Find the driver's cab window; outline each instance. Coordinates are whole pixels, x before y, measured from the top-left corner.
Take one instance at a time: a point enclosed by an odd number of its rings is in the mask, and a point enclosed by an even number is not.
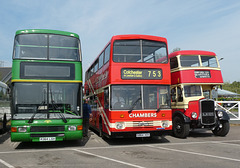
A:
[[[206,99],[210,99],[210,92],[211,94],[210,90],[205,90],[204,89],[203,94]]]
[[[183,101],[183,97],[182,90],[180,87],[177,87],[177,96],[178,102],[182,102]]]
[[[176,87],[175,87],[171,89],[171,98],[172,102],[176,102]]]

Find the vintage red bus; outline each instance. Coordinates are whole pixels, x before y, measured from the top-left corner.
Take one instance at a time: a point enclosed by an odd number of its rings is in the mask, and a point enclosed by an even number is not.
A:
[[[172,120],[170,104],[170,64],[168,61],[167,39],[161,37],[146,35],[117,35],[112,37],[105,47],[85,73],[85,98],[89,99],[89,102],[92,109],[92,118],[90,118],[90,127],[98,131],[100,136],[105,136],[111,138],[140,137],[146,137],[159,136],[172,131]]]
[[[181,51],[177,51],[170,54],[169,55],[171,67],[171,102],[173,122],[173,134],[177,137],[182,138],[186,138],[189,134],[190,129],[201,128],[207,128],[211,129],[214,134],[218,136],[225,136],[229,131],[229,118],[226,112],[215,109],[215,103],[212,97],[214,88],[216,90],[218,86],[223,84],[223,81],[221,71],[218,60],[214,52],[194,50],[185,50]]]

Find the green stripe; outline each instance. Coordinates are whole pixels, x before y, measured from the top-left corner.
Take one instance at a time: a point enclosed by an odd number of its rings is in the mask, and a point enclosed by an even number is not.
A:
[[[33,45],[15,45],[18,47],[34,47],[43,48],[47,48],[47,46],[43,46]],[[68,49],[78,49],[80,48],[74,47],[65,47],[53,46],[49,46],[49,48],[55,48]]]
[[[23,34],[51,34],[64,35],[74,37],[79,38],[79,35],[75,33],[64,31],[55,30],[45,29],[27,29],[23,30],[18,30],[16,31],[16,35]]]

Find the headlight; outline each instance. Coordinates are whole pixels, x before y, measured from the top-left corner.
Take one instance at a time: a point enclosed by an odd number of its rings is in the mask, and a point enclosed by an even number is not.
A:
[[[76,131],[76,126],[68,126],[68,131]]]
[[[223,117],[223,112],[222,111],[218,111],[217,113],[218,117]]]
[[[116,122],[115,125],[116,125],[116,129],[124,129],[125,127],[124,123],[122,122]]]
[[[163,122],[162,125],[163,128],[169,127],[168,122]]]
[[[24,132],[22,133],[27,132],[27,128],[25,127],[19,127],[18,130],[18,132]]]
[[[192,112],[191,115],[192,118],[195,119],[197,118],[197,113],[196,112]]]

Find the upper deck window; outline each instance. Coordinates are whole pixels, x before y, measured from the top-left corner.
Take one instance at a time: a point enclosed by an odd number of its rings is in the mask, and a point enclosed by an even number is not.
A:
[[[182,67],[195,67],[200,66],[200,64],[198,56],[180,56],[180,62]]]
[[[170,58],[170,65],[171,69],[177,68],[178,66],[178,64],[177,57],[172,57],[174,58]]]
[[[188,55],[190,56],[180,56],[180,62],[182,67],[196,67],[200,66],[205,67],[211,67],[216,68],[218,67],[217,58],[214,56],[200,56],[200,57],[196,55],[197,56],[192,56]],[[172,63],[174,63],[171,59],[171,69],[172,67]],[[201,61],[201,65],[200,63]]]
[[[118,40],[114,42],[113,51],[113,61],[116,62],[135,62],[154,63],[166,63],[168,62],[167,55],[167,48],[165,43],[161,42],[145,40]]]
[[[218,59],[214,56],[201,56],[202,66],[207,67],[216,67],[214,68],[218,67],[217,60]]]
[[[34,59],[55,60],[64,60],[79,61],[80,59],[80,46],[78,38],[60,35],[46,34],[22,34],[17,36],[16,36],[15,40],[14,49],[14,53],[13,58],[16,59]]]

